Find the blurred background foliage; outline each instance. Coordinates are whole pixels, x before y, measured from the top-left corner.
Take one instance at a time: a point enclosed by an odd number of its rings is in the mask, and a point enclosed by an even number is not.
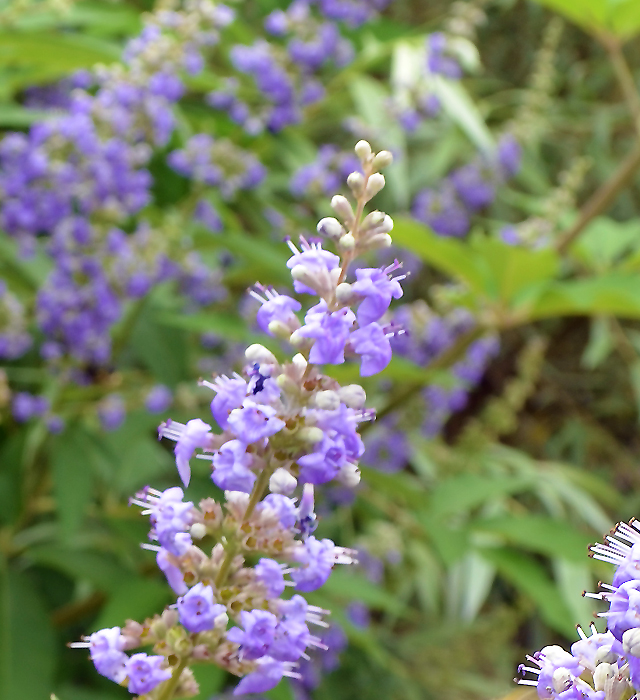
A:
[[[62,700],[115,700],[128,694],[97,675],[85,655],[64,645],[93,630],[152,614],[171,599],[150,555],[138,546],[146,537],[144,522],[126,503],[134,491],[151,482],[160,489],[177,483],[173,455],[155,436],[159,419],[207,417],[207,391],[197,387],[197,377],[239,369],[242,346],[255,341],[254,307],[246,303],[246,289],[257,280],[276,285],[287,282],[283,236],[313,231],[318,218],[330,212],[321,183],[292,194],[290,180],[328,142],[347,152],[361,136],[397,155],[380,206],[395,219],[394,252],[413,272],[406,284],[404,322],[415,346],[429,337],[437,352],[399,354],[382,378],[363,381],[381,419],[367,432],[364,477],[353,502],[338,492],[326,494],[321,532],[362,552],[360,568],[336,574],[313,601],[330,609],[350,640],[337,666],[309,695],[317,700],[361,698],[472,700],[521,696],[510,684],[518,661],[528,650],[574,638],[574,625],[590,623],[593,605],[579,595],[609,575],[607,567],[585,557],[585,548],[618,520],[640,512],[640,325],[640,231],[637,79],[640,71],[640,10],[636,0],[393,1],[379,19],[347,32],[357,51],[353,63],[326,76],[327,95],[296,125],[250,137],[222,112],[207,106],[201,97],[229,74],[228,48],[261,37],[264,16],[289,4],[283,0],[244,0],[204,73],[189,79],[171,141],[151,162],[153,201],[144,214],[172,245],[197,249],[227,294],[221,299],[194,307],[171,283],[157,285],[143,300],[129,300],[122,319],[113,327],[114,354],[102,365],[80,367],[91,379],[78,384],[47,368],[35,349],[4,364],[0,395],[0,695],[8,700],[39,700],[54,692]],[[140,32],[152,1],[8,0],[0,5],[0,128],[23,131],[51,114],[28,101],[29,89],[54,83],[78,70],[118,61],[125,43]],[[411,215],[415,195],[489,148],[505,133],[514,134],[523,148],[523,167],[473,220],[470,234],[460,239],[442,237]],[[199,132],[226,137],[257,155],[268,173],[260,187],[226,200],[216,188],[200,187],[168,167],[165,155]],[[408,132],[392,108],[428,34],[445,30],[464,38],[465,78],[436,85],[442,112]],[[28,311],[52,264],[40,248],[24,259],[11,235],[0,237],[0,275]],[[65,425],[61,432],[47,430],[47,415],[20,422],[13,407],[20,391],[46,397]],[[224,222],[216,235],[192,222],[193,197],[207,196]],[[494,344],[470,380],[451,372],[482,337]],[[145,409],[145,395],[157,383],[170,388],[174,403],[159,416]],[[100,419],[101,401],[117,392],[127,413],[112,431]],[[228,680],[206,668],[200,679],[205,698],[222,691]],[[205,470],[196,468],[189,496],[193,500],[212,492]],[[499,234],[507,223],[529,236],[524,245],[509,245]],[[435,398],[457,386],[465,398],[444,408]],[[268,695],[274,698],[306,697],[285,684]],[[460,308],[473,323],[451,334]],[[348,381],[350,369],[338,367],[335,376]]]

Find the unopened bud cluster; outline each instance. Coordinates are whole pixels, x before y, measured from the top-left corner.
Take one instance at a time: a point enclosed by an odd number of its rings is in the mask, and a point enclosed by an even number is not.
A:
[[[188,667],[197,663],[213,663],[242,678],[234,693],[264,692],[274,687],[283,676],[298,676],[295,668],[310,648],[325,646],[311,626],[323,626],[325,611],[310,605],[301,594],[316,590],[326,582],[334,565],[354,563],[354,552],[315,536],[314,487],[333,481],[352,488],[360,481],[358,462],[364,450],[357,426],[375,415],[365,407],[366,394],[360,385],[343,386],[322,373],[320,366],[358,358],[363,377],[382,371],[391,359],[390,337],[397,331],[383,321],[392,299],[403,296],[399,278],[390,274],[401,266],[397,262],[385,268],[348,269],[356,255],[390,243],[391,219],[383,212],[364,213],[365,206],[385,184],[379,169],[392,162],[389,152],[374,153],[364,140],[355,147],[363,170],[348,177],[355,204],[336,195],[332,202],[338,218],[321,220],[317,230],[335,244],[338,254],[325,249],[320,241],[300,240],[300,249],[289,242],[293,254],[288,263],[296,293],[318,298],[302,317],[302,301],[258,284],[250,294],[261,303],[256,318],[261,331],[291,343],[293,357],[284,363],[262,344],[247,347],[244,372],[200,382],[214,393],[210,411],[218,429],[198,417],[184,424],[169,420],[160,426],[160,436],[174,441],[177,470],[184,485],[189,486],[192,456],[210,463],[212,481],[225,492],[223,503],[208,497],[196,505],[177,486],[161,492],[147,487],[132,500],[150,519],[150,540],[143,548],[156,552],[156,562],[178,599],[161,614],[142,623],[128,621],[125,627],[100,630],[73,647],[88,647],[97,671],[135,693],[156,700],[194,696],[198,688]],[[125,653],[143,646],[152,648],[152,653]]]

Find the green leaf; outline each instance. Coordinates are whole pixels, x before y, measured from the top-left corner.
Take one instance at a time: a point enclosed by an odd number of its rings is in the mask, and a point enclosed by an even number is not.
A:
[[[565,636],[573,636],[575,632],[575,624],[570,611],[566,605],[555,582],[551,580],[542,566],[522,553],[505,548],[485,548],[480,550],[480,554],[496,567],[501,574],[508,580],[522,593],[534,601],[537,606],[544,621],[551,627]]]
[[[323,588],[323,592],[345,601],[362,601],[369,607],[391,613],[400,616],[407,615],[407,610],[402,602],[397,599],[394,595],[372,583],[364,575],[340,568],[335,568]]]
[[[506,515],[497,517],[474,521],[471,525],[474,531],[498,535],[504,539],[505,543],[517,545],[523,548],[553,557],[560,557],[570,561],[583,562],[587,548],[593,541],[593,535],[588,535],[578,531],[567,521],[548,517],[541,515]]]
[[[588,369],[594,369],[602,363],[609,356],[615,345],[613,337],[611,332],[609,319],[605,317],[596,317],[591,322],[590,333],[589,340],[581,359],[581,364]]]
[[[593,278],[553,282],[546,287],[528,309],[528,316],[530,320],[559,316],[576,315],[611,315],[626,318],[640,318],[640,275],[621,272],[613,272]]]
[[[493,477],[486,475],[464,474],[440,482],[430,494],[430,515],[435,518],[461,513],[474,509],[490,501],[530,489],[535,483],[532,478],[516,476],[505,476]]]
[[[605,271],[631,250],[637,250],[640,246],[640,221],[633,219],[621,223],[605,217],[597,217],[585,229],[572,247],[572,253],[594,270]],[[623,268],[630,271],[639,267],[638,254],[622,261]]]
[[[54,669],[56,660],[56,644],[53,629],[40,594],[27,575],[10,568],[7,572],[0,572],[0,644],[0,696],[7,699],[48,698],[52,690]]]
[[[52,439],[52,451],[51,456],[54,491],[62,535],[68,536],[76,532],[80,527],[90,502],[92,487],[92,477],[91,462],[88,456],[93,448],[93,443],[86,433],[78,424],[70,425],[64,433]]]
[[[460,127],[475,146],[482,150],[489,151],[494,148],[494,141],[490,131],[486,125],[475,103],[460,83],[451,81],[437,75],[433,77],[432,86],[444,109],[448,114]]]
[[[628,39],[640,32],[640,6],[636,0],[536,0],[541,4],[560,13],[594,35],[605,33],[613,34],[621,38]]]

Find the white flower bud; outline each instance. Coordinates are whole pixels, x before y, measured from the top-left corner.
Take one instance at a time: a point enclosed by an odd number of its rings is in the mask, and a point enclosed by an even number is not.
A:
[[[351,172],[347,178],[347,184],[355,196],[357,197],[361,195],[364,189],[364,177],[361,173],[357,172]]]
[[[379,173],[373,173],[368,179],[365,192],[366,196],[370,199],[376,195],[384,188],[385,184],[385,179],[383,175]]]
[[[388,151],[384,150],[375,155],[373,162],[373,170],[378,171],[392,164],[393,160],[393,155]]]
[[[350,408],[356,409],[360,409],[364,407],[366,400],[366,392],[360,385],[352,384],[340,388],[338,391],[338,395],[341,401]]]
[[[294,280],[301,282],[307,286],[315,290],[316,286],[317,280],[310,271],[305,265],[298,264],[294,266],[291,270],[291,275]]]
[[[386,233],[382,234],[376,234],[366,241],[366,245],[368,250],[375,250],[387,248],[392,245],[392,239],[390,235]]]
[[[354,150],[359,159],[363,162],[367,160],[372,154],[372,149],[369,143],[365,140],[360,140],[355,146]]]
[[[223,612],[214,618],[214,628],[220,631],[226,630],[229,620],[228,616],[226,612]]]
[[[197,540],[201,539],[206,535],[207,531],[206,526],[202,523],[194,523],[190,529],[190,533],[193,539],[197,539]]]
[[[331,201],[331,206],[336,213],[348,224],[355,219],[352,207],[347,198],[341,195],[335,195]]]
[[[288,339],[292,331],[293,330],[281,321],[277,320],[274,320],[269,323],[268,328],[269,332],[275,336],[284,339]]]
[[[596,652],[594,658],[594,664],[597,665],[604,662],[605,663],[611,664],[615,663],[618,659],[618,655],[613,651],[611,645],[604,645],[599,648]]]
[[[615,667],[608,663],[600,663],[596,668],[593,674],[594,687],[596,691],[603,691],[608,680],[614,677],[617,671]]]
[[[280,374],[276,380],[278,386],[284,393],[295,394],[298,392],[299,388],[297,384],[291,378],[284,374]]]
[[[330,390],[323,391],[320,391],[315,394],[313,398],[314,405],[319,409],[332,411],[338,409],[341,403],[340,398],[337,392]]]
[[[552,677],[552,682],[553,688],[556,693],[561,693],[571,687],[573,677],[568,669],[562,667],[555,670]]]
[[[630,654],[636,657],[640,657],[640,628],[632,628],[624,632],[622,639],[623,648],[626,654]]]
[[[325,217],[318,222],[317,229],[318,233],[333,239],[339,239],[345,232],[343,227],[338,220],[332,217]]]
[[[256,363],[261,364],[274,365],[279,363],[273,353],[261,344],[253,344],[245,349],[245,358],[252,364]]]
[[[336,300],[341,304],[350,304],[353,299],[353,295],[351,289],[351,284],[344,282],[336,286],[335,294]]]
[[[379,227],[384,221],[387,215],[383,212],[376,210],[369,213],[364,219],[361,225],[361,230],[367,230]]]
[[[298,431],[296,435],[301,441],[310,445],[315,445],[323,439],[324,435],[323,431],[319,428],[314,426],[306,426]]]
[[[298,329],[291,334],[289,338],[289,342],[296,348],[303,348],[309,345],[309,339],[299,334]]]
[[[278,468],[272,475],[269,481],[270,492],[285,495],[290,495],[295,489],[297,485],[297,481],[295,477],[289,473],[285,468]]]
[[[292,363],[299,372],[302,375],[306,369],[308,363],[306,359],[302,354],[298,353],[292,359]]]
[[[340,483],[349,488],[353,488],[359,484],[361,479],[361,473],[359,468],[354,464],[346,464],[339,471],[336,478]]]
[[[344,250],[350,251],[354,249],[356,244],[355,238],[351,233],[347,233],[340,238],[338,242],[339,246]]]

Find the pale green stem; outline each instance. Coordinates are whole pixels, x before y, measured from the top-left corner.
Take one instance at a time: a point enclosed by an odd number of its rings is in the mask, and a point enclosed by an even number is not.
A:
[[[182,672],[187,667],[187,659],[180,659],[178,664],[174,669],[171,677],[164,686],[157,700],[172,700],[175,691],[179,683]]]

